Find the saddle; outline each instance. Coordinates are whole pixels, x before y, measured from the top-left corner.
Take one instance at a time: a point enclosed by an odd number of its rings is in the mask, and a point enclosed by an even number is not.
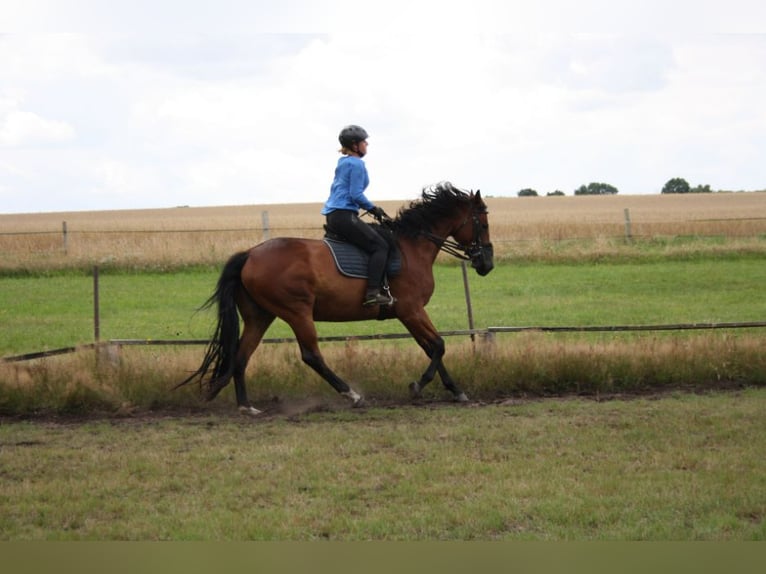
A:
[[[324,242],[329,248],[340,274],[354,278],[367,278],[369,255],[357,246],[348,242],[341,237],[331,232],[325,228]],[[397,276],[401,271],[402,264],[400,251],[393,238],[380,233],[389,243],[390,249],[385,274],[389,278]]]

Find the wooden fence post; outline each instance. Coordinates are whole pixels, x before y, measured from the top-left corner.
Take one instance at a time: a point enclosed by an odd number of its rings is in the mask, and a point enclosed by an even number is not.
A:
[[[270,235],[269,220],[269,211],[262,211],[262,219],[263,239],[264,241],[269,239]]]
[[[63,220],[62,224],[63,244],[63,250],[65,255],[69,254],[68,253],[68,233],[67,222]]]
[[[471,331],[474,331],[474,322],[469,284],[466,261],[462,261],[461,264],[466,302],[468,321],[468,326]],[[472,332],[470,336],[472,341],[475,341],[475,336]]]
[[[624,208],[625,228],[625,238],[627,242],[632,241],[631,220],[630,216],[630,212],[628,208]]]
[[[93,295],[94,317],[94,341],[97,346],[100,341],[100,315],[99,270],[99,266],[93,266]]]

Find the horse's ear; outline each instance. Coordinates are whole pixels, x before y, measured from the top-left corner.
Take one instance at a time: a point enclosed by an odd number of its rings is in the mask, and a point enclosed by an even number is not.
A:
[[[480,190],[477,190],[475,194],[475,199],[478,201],[482,200],[481,199],[481,194]]]

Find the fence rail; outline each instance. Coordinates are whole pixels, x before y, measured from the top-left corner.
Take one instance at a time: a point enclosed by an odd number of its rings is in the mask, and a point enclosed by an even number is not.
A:
[[[454,336],[478,336],[488,340],[499,333],[542,332],[560,333],[565,332],[630,332],[741,329],[766,328],[766,321],[751,321],[745,322],[699,323],[644,325],[571,326],[496,326],[479,329],[456,330],[439,332],[441,337]],[[57,349],[4,357],[2,362],[20,362],[71,353],[81,350],[87,350],[113,346],[177,346],[206,345],[210,341],[206,339],[110,339],[110,340]],[[319,338],[319,342],[349,342],[353,341],[411,339],[410,333],[385,334],[328,336]],[[262,343],[273,344],[295,343],[296,339],[291,337],[262,339]]]

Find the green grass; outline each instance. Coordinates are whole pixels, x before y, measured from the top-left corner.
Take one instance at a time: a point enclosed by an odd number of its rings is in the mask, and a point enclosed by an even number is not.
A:
[[[677,390],[724,389],[766,385],[766,355],[762,352],[763,338],[757,335],[720,333],[681,337],[632,337],[626,340],[584,341],[574,337],[527,333],[500,336],[492,343],[450,339],[444,364],[473,400],[486,402],[510,397],[579,395],[604,396]],[[0,414],[34,416],[103,414],[108,415],[137,414],[153,411],[184,412],[188,409],[235,412],[233,385],[229,385],[213,403],[201,403],[195,385],[172,392],[174,385],[199,366],[202,348],[130,347],[121,349],[83,350],[78,353],[22,363],[0,364]],[[419,378],[429,361],[414,343],[351,342],[324,345],[326,362],[364,396],[371,406],[408,404],[408,383]],[[259,409],[288,415],[297,410],[335,408],[346,402],[301,361],[296,345],[266,345],[255,354],[246,375],[250,398]],[[437,378],[424,392],[425,401],[444,401],[448,395]]]
[[[476,408],[457,407],[338,410],[252,421],[227,416],[99,420],[68,424],[9,422],[0,425],[0,465],[4,487],[0,491],[0,538],[7,540],[737,540],[766,539],[766,460],[761,454],[766,435],[766,389],[736,393],[668,396],[662,399],[600,402],[577,400],[511,402]]]
[[[669,261],[640,264],[594,264],[538,265],[528,264],[503,266],[498,277],[489,276],[487,281],[473,281],[474,307],[479,316],[486,320],[494,313],[505,325],[601,325],[626,324],[630,325],[717,321],[736,321],[759,320],[766,317],[766,301],[757,294],[766,279],[766,267],[764,259],[745,259],[728,260]]]
[[[750,321],[766,319],[766,301],[762,296],[762,287],[766,282],[766,262],[763,258],[747,257],[722,260],[716,259],[656,262],[641,264],[501,264],[484,279],[469,273],[475,326],[520,326],[591,325]],[[101,277],[101,339],[139,338],[156,339],[207,338],[211,333],[213,314],[195,312],[216,286],[217,271],[202,269],[171,273],[103,273]],[[44,276],[0,278],[0,291],[9,303],[0,307],[0,322],[3,326],[0,356],[83,344],[93,340],[93,278],[76,273]],[[427,310],[440,331],[468,328],[461,270],[456,265],[436,265],[437,288]],[[405,329],[396,321],[342,324],[319,324],[320,335],[400,333]],[[291,337],[290,329],[278,320],[266,337]]]
[[[472,399],[486,400],[519,395],[602,394],[664,390],[670,388],[712,388],[766,384],[766,355],[762,354],[763,329],[697,332],[558,334],[531,333],[498,335],[493,345],[471,344],[466,337],[447,338],[446,366]],[[487,278],[471,277],[475,326],[637,325],[673,323],[754,321],[766,318],[766,305],[761,294],[766,278],[766,265],[755,257],[730,260],[667,261],[641,264],[501,265]],[[200,364],[204,348],[163,346],[115,349],[96,354],[91,351],[39,361],[0,364],[0,413],[17,414],[111,412],[186,407],[197,404],[196,393],[168,391]],[[101,339],[208,339],[212,330],[213,314],[195,312],[214,286],[218,273],[200,270],[171,273],[104,273],[101,278]],[[55,274],[51,276],[0,279],[0,287],[20,303],[1,308],[5,336],[0,342],[4,355],[70,346],[92,341],[92,278],[75,274]],[[375,404],[407,401],[407,383],[419,378],[428,363],[423,353],[409,338],[393,341],[326,343],[322,347],[329,366]],[[249,393],[260,409],[273,401],[304,397],[321,404],[336,398],[332,390],[302,363],[295,345],[263,345],[254,356],[248,371]],[[461,269],[453,265],[436,265],[437,289],[428,311],[441,331],[467,328]],[[319,324],[319,335],[357,335],[404,332],[398,321]],[[267,337],[290,337],[288,326],[277,321]],[[427,398],[444,397],[439,378],[425,390]],[[216,402],[231,406],[233,391],[228,387]]]
[[[234,416],[232,388],[227,388],[214,403],[200,405],[194,388],[172,393],[168,389],[201,360],[202,347],[125,347],[120,354],[84,352],[36,361],[0,365],[0,539],[5,540],[760,540],[766,539],[766,469],[761,446],[766,435],[766,366],[762,329],[706,333],[566,334],[529,333],[498,335],[493,345],[448,338],[447,366],[475,402],[466,408],[445,404],[438,379],[417,406],[407,405],[407,384],[424,370],[427,360],[412,341],[330,343],[323,347],[329,363],[368,397],[370,408],[354,411],[302,363],[294,345],[267,345],[259,350],[248,373],[250,395],[268,414],[255,421]],[[762,320],[766,315],[762,292],[766,271],[762,256],[574,264],[502,263],[485,279],[470,274],[476,327],[518,325],[590,325]],[[217,271],[199,268],[167,273],[103,271],[101,278],[101,338],[207,338],[213,315],[194,312],[215,286]],[[92,342],[92,278],[78,272],[0,278],[0,292],[7,304],[0,306],[0,355]],[[437,290],[428,310],[441,330],[467,328],[461,270],[451,263],[436,265]],[[319,325],[321,335],[403,331],[398,322]],[[600,397],[652,392],[651,398],[603,401],[538,397],[585,395]],[[737,387],[737,392],[696,394],[677,391]],[[287,326],[277,323],[267,336],[290,336]]]

